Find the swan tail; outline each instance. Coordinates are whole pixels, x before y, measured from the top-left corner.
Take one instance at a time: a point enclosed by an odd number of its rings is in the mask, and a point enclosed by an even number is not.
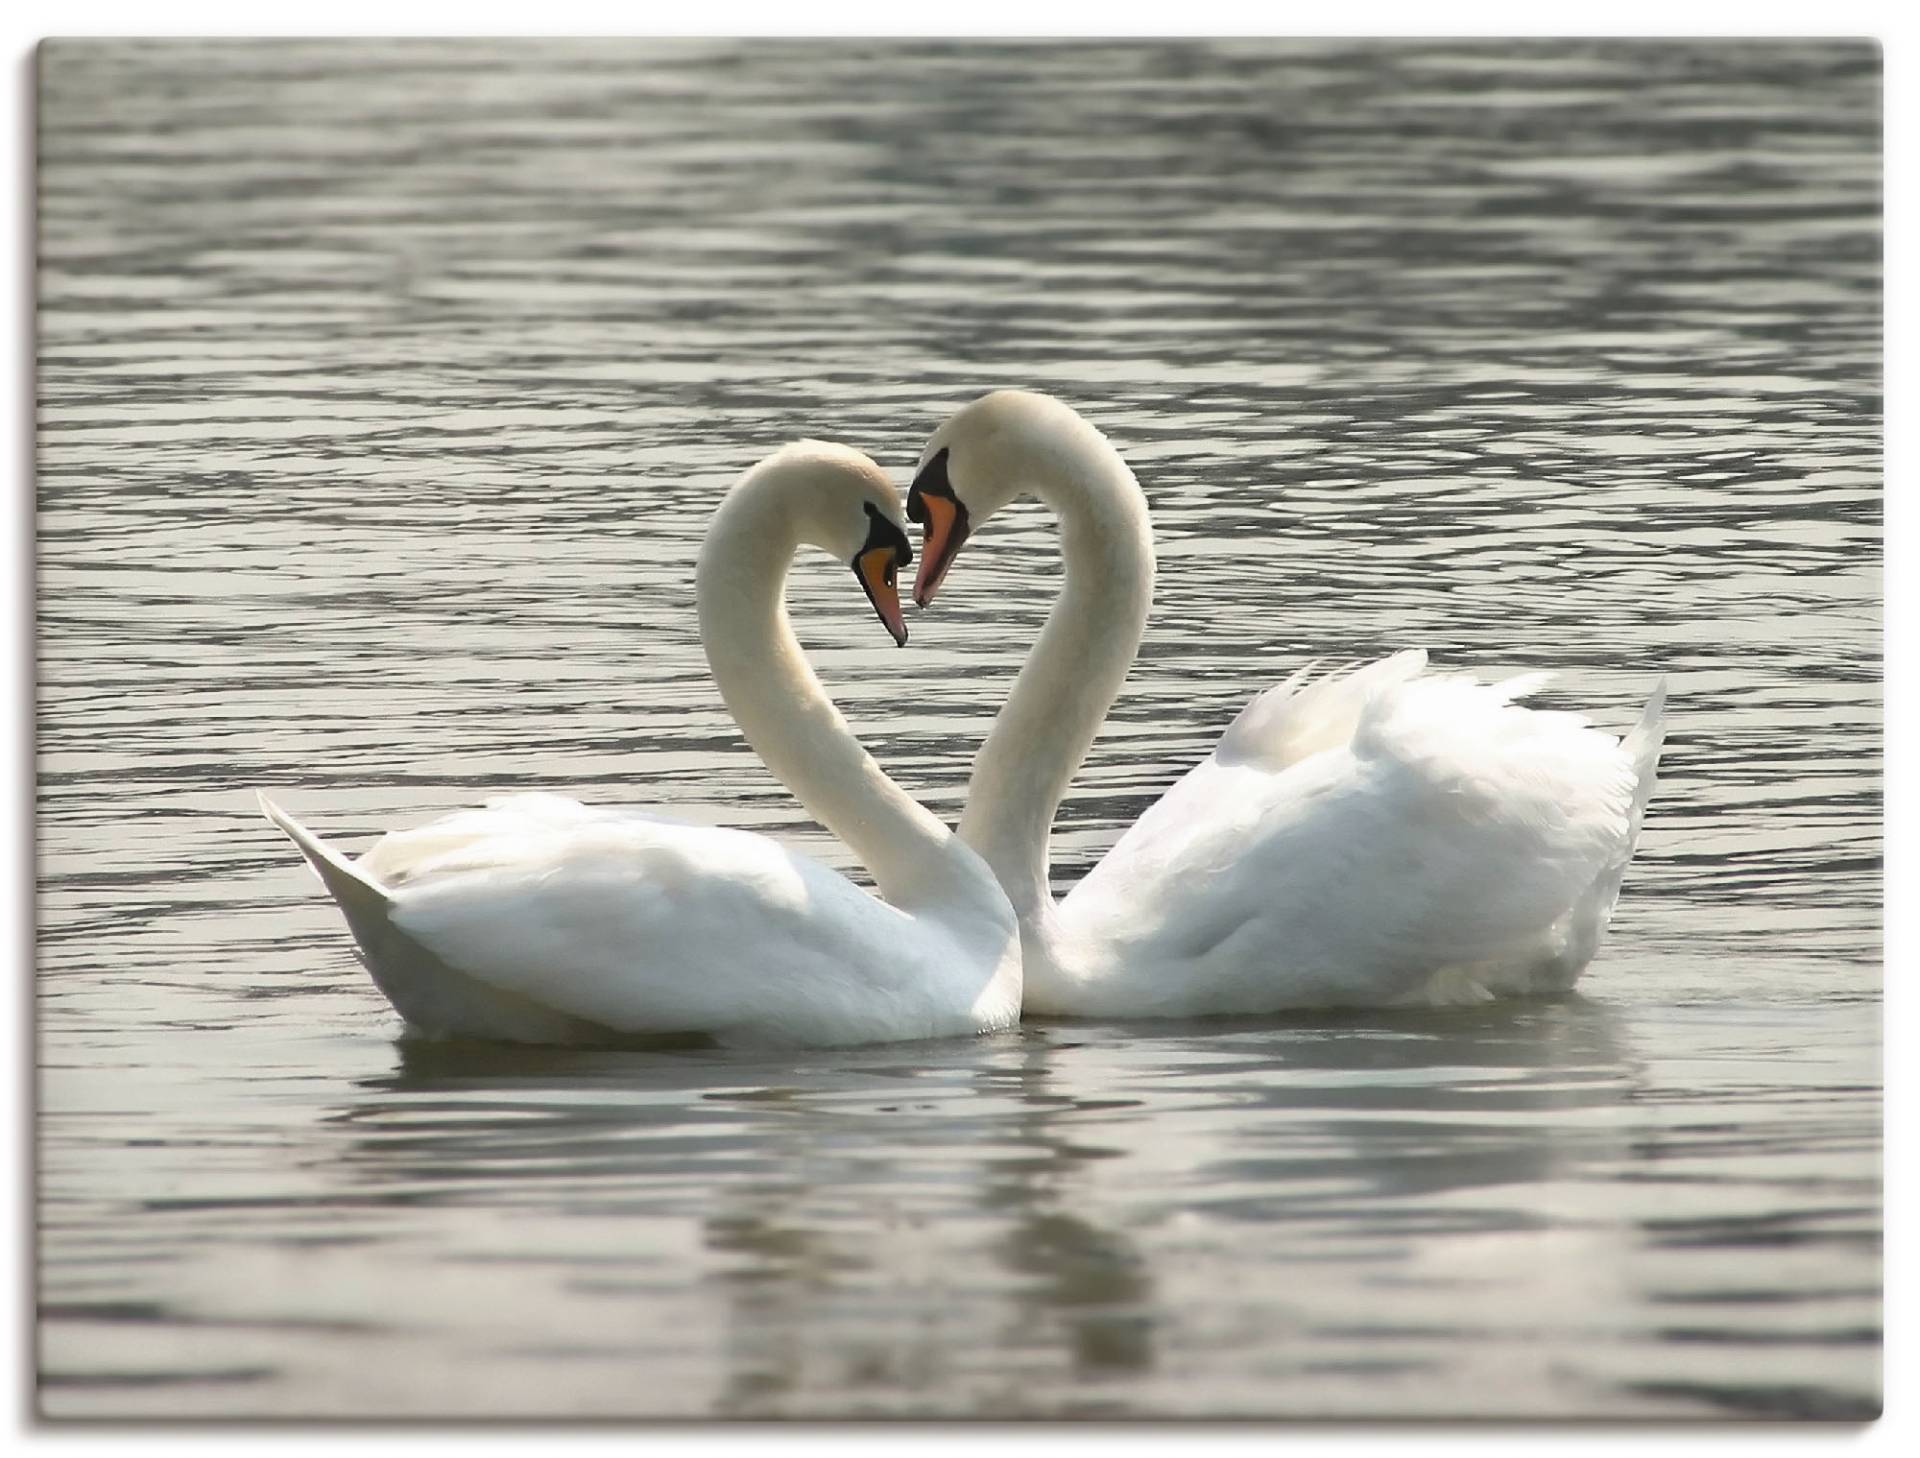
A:
[[[1668,692],[1664,675],[1658,682],[1638,722],[1622,741],[1622,747],[1632,763],[1635,781],[1629,817],[1629,854],[1638,837],[1648,803],[1657,783],[1657,767],[1664,741],[1666,728],[1664,712]]]
[[[392,922],[396,899],[378,879],[329,846],[265,795],[259,792],[259,805],[266,817],[292,840],[341,910],[376,987],[416,1032],[432,1037],[465,1037],[539,1044],[602,1043],[615,1035],[610,1029],[537,1002],[523,994],[489,984],[448,964],[429,946]]]
[[[366,940],[363,934],[388,923],[393,899],[379,881],[334,850],[275,803],[263,792],[258,793],[259,806],[267,818],[290,838],[343,911],[358,940]]]

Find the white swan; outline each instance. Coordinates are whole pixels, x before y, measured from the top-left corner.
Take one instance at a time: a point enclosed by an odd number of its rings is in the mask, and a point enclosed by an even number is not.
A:
[[[1419,650],[1311,681],[1305,669],[1251,701],[1208,758],[1172,787],[1057,906],[1049,888],[1049,829],[1058,805],[1135,656],[1151,600],[1154,561],[1146,501],[1131,472],[1101,433],[1056,399],[1001,390],[959,411],[931,437],[909,495],[908,514],[926,533],[913,597],[924,608],[971,531],[1023,491],[1035,494],[1059,517],[1066,585],[976,761],[959,834],[992,864],[1022,920],[1027,1012],[1135,1017],[1251,1013],[1298,1007],[1468,1001],[1569,988],[1598,947],[1639,829],[1660,748],[1663,686],[1623,744],[1570,713],[1528,711],[1510,702],[1539,686],[1539,674],[1487,687],[1465,676],[1430,674]]]
[[[696,588],[702,642],[722,695],[750,744],[818,820],[839,835],[876,877],[884,903],[833,871],[754,833],[693,825],[642,812],[590,808],[554,794],[518,794],[386,837],[351,863],[261,796],[266,813],[297,845],[339,904],[376,983],[410,1025],[423,1034],[546,1043],[605,1041],[613,1035],[701,1033],[732,1044],[834,1045],[976,1033],[1016,1023],[1021,995],[1019,940],[1012,911],[984,861],[887,778],[854,737],[804,660],[783,606],[784,581],[799,544],[815,545],[848,562],[898,644],[905,642],[894,572],[911,558],[896,490],[872,460],[845,447],[801,441],[750,469],[718,507],[698,557]]]

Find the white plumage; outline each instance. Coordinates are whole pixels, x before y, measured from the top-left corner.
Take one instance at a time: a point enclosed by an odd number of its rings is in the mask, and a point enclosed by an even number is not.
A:
[[[1154,804],[1056,909],[1054,943],[1082,957],[1073,1011],[1173,1015],[1264,1011],[1282,1007],[1462,1001],[1569,988],[1597,948],[1635,838],[1659,743],[1660,694],[1625,746],[1573,714],[1534,712],[1511,704],[1511,688],[1423,672],[1425,653],[1409,650],[1355,672],[1276,688],[1254,701],[1213,752]],[[1096,947],[1104,964],[1096,970],[1084,961]]]

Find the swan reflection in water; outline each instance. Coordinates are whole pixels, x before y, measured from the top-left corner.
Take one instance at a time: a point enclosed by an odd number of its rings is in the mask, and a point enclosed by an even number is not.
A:
[[[1341,1286],[1405,1287],[1422,1322],[1459,1282],[1485,1284],[1487,1251],[1505,1245],[1506,1265],[1490,1274],[1523,1296],[1563,1279],[1620,1280],[1619,1231],[1588,1226],[1540,1198],[1590,1165],[1630,1158],[1618,1121],[1594,1116],[1631,1098],[1635,1074],[1606,1005],[1572,999],[1474,1009],[1161,1024],[1037,1024],[980,1039],[771,1057],[726,1050],[560,1050],[402,1040],[392,1074],[365,1082],[331,1120],[344,1173],[369,1191],[516,1215],[478,1249],[434,1252],[431,1260],[523,1266],[519,1309],[490,1311],[467,1354],[550,1352],[541,1401],[574,1382],[598,1410],[635,1413],[1123,1415],[1178,1398],[1181,1365],[1243,1340],[1248,1322],[1276,1347],[1274,1379],[1365,1380],[1408,1343],[1433,1344],[1412,1317],[1361,1330]],[[953,1362],[956,1350],[992,1354],[972,1368]],[[1373,1250],[1360,1268],[1343,1258],[1363,1242]],[[614,1371],[645,1384],[605,1386]],[[1538,1254],[1554,1271],[1520,1269]]]

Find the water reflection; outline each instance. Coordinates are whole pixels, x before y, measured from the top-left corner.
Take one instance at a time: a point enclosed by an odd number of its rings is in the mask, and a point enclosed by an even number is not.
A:
[[[1056,1354],[1073,1375],[1096,1380],[1151,1366],[1151,1279],[1143,1256],[1124,1235],[1074,1211],[1076,1169],[1125,1152],[1080,1140],[1062,1115],[1131,1106],[1131,1100],[1072,1100],[1049,1087],[1050,1039],[1012,1034],[988,1055],[965,1044],[851,1053],[794,1065],[732,1056],[646,1056],[399,1041],[393,1074],[370,1081],[331,1121],[351,1134],[342,1165],[373,1187],[423,1179],[461,1199],[485,1198],[484,1186],[502,1181],[520,1204],[546,1202],[528,1182],[546,1180],[557,1209],[592,1220],[613,1210],[658,1217],[676,1188],[712,1187],[711,1208],[677,1212],[698,1224],[703,1276],[725,1301],[724,1382],[716,1410],[741,1415],[780,1411],[794,1393],[841,1394],[858,1404],[884,1391],[946,1407],[956,1294],[979,1309],[959,1314],[967,1336],[984,1321],[998,1349],[1019,1348],[1044,1366]],[[933,1160],[950,1194],[932,1212],[895,1204],[902,1161]],[[964,1256],[929,1222],[956,1223],[968,1231]],[[751,1175],[725,1182],[715,1175],[750,1150]],[[595,1260],[595,1289],[606,1293],[618,1276]],[[946,1202],[982,1207],[989,1221]],[[999,1396],[1020,1406],[1017,1385]],[[916,1087],[936,1078],[932,1098]]]
[[[1105,1207],[1088,1189],[1089,1166],[1126,1159],[1126,1143],[1086,1131],[1084,1117],[1140,1107],[1136,1099],[1112,1096],[1076,1097],[1064,1090],[1060,1076],[1063,1053],[1056,1032],[1025,1038],[1018,1066],[999,1080],[1018,1105],[1009,1122],[1019,1135],[1019,1155],[994,1162],[980,1197],[1004,1229],[994,1254],[1014,1280],[1013,1305],[998,1336],[1003,1349],[1028,1352],[1042,1344],[1056,1345],[1072,1382],[1123,1380],[1154,1366],[1155,1288],[1148,1256],[1120,1225],[1096,1218]],[[1089,1417],[1125,1412],[1124,1402],[1068,1400],[1064,1412]]]
[[[329,1159],[345,1183],[391,1207],[513,1209],[546,1232],[526,1261],[562,1276],[573,1303],[623,1303],[626,1317],[594,1316],[591,1339],[543,1329],[551,1313],[525,1312],[514,1347],[644,1361],[654,1346],[702,1339],[649,1320],[664,1251],[717,1303],[715,1411],[738,1415],[839,1411],[1111,1415],[1137,1410],[1131,1395],[1159,1366],[1161,1333],[1194,1320],[1185,1283],[1163,1290],[1161,1262],[1191,1263],[1195,1231],[1206,1230],[1249,1291],[1341,1244],[1399,1251],[1378,1274],[1420,1282],[1432,1237],[1539,1230],[1549,1221],[1525,1194],[1627,1157],[1619,1123],[1595,1116],[1634,1097],[1634,1063],[1609,1008],[1579,998],[1526,1007],[1159,1026],[1052,1023],[991,1040],[777,1059],[720,1051],[576,1051],[397,1041],[391,1071],[368,1080],[329,1116]],[[1320,1312],[1303,1305],[1293,1334],[1321,1374],[1374,1370],[1345,1347],[1419,1335],[1419,1328]],[[1585,1256],[1605,1260],[1630,1237],[1596,1232]],[[1000,1353],[989,1371],[954,1362],[955,1350]]]

